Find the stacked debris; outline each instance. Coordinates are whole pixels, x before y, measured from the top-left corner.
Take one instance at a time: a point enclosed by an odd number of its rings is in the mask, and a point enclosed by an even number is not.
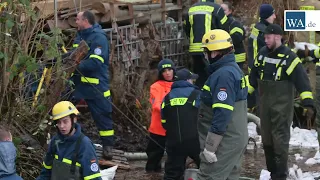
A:
[[[163,5],[159,3],[150,4],[149,0],[137,1],[138,3],[132,4],[134,3],[111,3],[103,1],[93,0],[92,1],[86,0],[78,2],[73,2],[70,0],[57,0],[57,6],[58,10],[57,14],[58,18],[57,27],[63,30],[77,27],[76,26],[76,16],[79,11],[91,11],[95,15],[96,21],[100,24],[104,26],[108,26],[115,21],[119,24],[123,25],[132,23],[132,19],[134,19],[135,23],[142,24],[146,24],[150,22],[155,23],[160,22],[163,18],[163,13],[161,12],[182,9],[176,5],[172,3],[168,2]],[[46,19],[48,24],[51,29],[55,26],[55,21],[53,20],[54,12],[54,0],[47,0],[45,1],[32,2],[32,8],[40,14],[43,19]]]

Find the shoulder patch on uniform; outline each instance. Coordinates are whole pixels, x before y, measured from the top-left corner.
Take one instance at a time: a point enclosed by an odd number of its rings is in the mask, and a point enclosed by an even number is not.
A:
[[[93,172],[97,172],[99,169],[99,165],[98,167],[97,163],[92,163],[90,167],[90,168]]]
[[[99,48],[94,49],[94,54],[99,55],[101,55],[102,51],[101,52],[101,48],[97,47]]]
[[[223,101],[227,99],[227,93],[225,91],[221,91],[217,94],[217,98],[221,101]]]

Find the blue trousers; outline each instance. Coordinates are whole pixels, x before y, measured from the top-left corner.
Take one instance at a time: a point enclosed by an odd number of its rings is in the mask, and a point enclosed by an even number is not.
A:
[[[111,97],[106,97],[108,98],[90,99],[85,99],[86,102],[93,118],[96,124],[103,146],[113,146],[114,144],[114,134],[112,116],[112,106],[111,101],[112,101]]]

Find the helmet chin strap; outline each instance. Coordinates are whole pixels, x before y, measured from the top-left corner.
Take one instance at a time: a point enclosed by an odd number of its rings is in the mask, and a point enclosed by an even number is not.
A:
[[[72,132],[75,127],[74,118],[72,118],[71,121],[72,124],[71,125],[70,131],[69,131],[68,135],[71,135]]]
[[[212,51],[207,51],[207,56],[210,64],[215,63],[216,62],[224,56],[228,54],[234,53],[233,52],[233,48],[230,48],[230,51],[225,54],[221,54],[217,55],[216,56],[212,58],[211,55]]]

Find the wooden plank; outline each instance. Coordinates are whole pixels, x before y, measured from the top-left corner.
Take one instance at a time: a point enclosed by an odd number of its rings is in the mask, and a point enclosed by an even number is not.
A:
[[[165,12],[177,10],[181,10],[182,8],[176,5],[174,6],[163,9],[159,9],[151,11],[151,13],[161,12]]]
[[[62,30],[71,28],[70,24],[69,24],[67,19],[62,20],[58,19],[57,28],[63,29]],[[52,30],[55,26],[55,21],[53,20],[47,20],[47,23],[50,29]]]
[[[144,4],[151,3],[151,0],[104,0],[103,2],[111,3],[120,4],[127,4],[131,3],[132,4],[138,4],[136,5],[140,4]]]
[[[107,166],[110,167],[118,165],[118,168],[121,169],[126,170],[130,170],[130,166],[128,165],[123,164],[116,162],[106,160],[102,159],[99,160],[99,165]]]
[[[146,16],[159,13],[170,11],[177,10],[181,10],[181,8],[177,6],[172,6],[174,7],[169,7],[165,9],[161,9],[153,10],[140,13],[142,12],[134,12],[134,16],[129,16],[131,15],[124,16],[117,18],[114,19],[114,21],[118,22],[122,21],[131,20],[133,18],[142,18],[144,16]],[[143,13],[143,16],[142,15]]]
[[[181,24],[182,20],[183,12],[182,13],[182,0],[177,0],[177,4],[179,8],[181,8],[179,11],[178,9],[178,20]]]
[[[32,2],[31,4],[31,8],[34,10],[38,10],[39,12],[40,18],[46,18],[54,14],[54,0],[47,0],[45,1]],[[57,4],[58,4],[57,10],[64,9],[70,8],[69,7],[69,1],[71,0],[59,0]]]
[[[161,10],[164,10],[166,7],[166,1],[164,0],[159,1],[161,2]],[[165,11],[162,11],[162,22],[165,23],[166,19],[166,15]]]

